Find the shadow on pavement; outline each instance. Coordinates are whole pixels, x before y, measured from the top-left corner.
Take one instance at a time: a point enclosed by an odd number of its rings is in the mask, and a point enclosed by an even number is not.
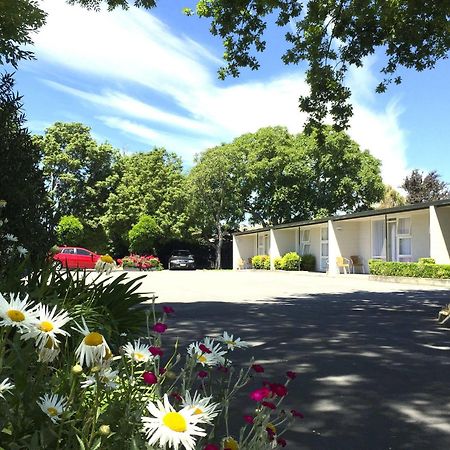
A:
[[[183,346],[206,335],[216,336],[225,330],[251,342],[254,346],[249,351],[235,350],[235,362],[245,363],[251,355],[266,368],[265,377],[283,382],[285,370],[295,370],[299,376],[291,383],[285,409],[296,408],[304,413],[306,419],[297,422],[285,436],[291,449],[344,450],[422,450],[450,449],[450,330],[440,328],[435,320],[440,306],[450,302],[448,291],[404,291],[387,293],[360,292],[331,295],[327,294],[285,298],[274,298],[272,303],[251,304],[241,303],[207,302],[170,304],[176,309],[176,316],[169,320],[169,337],[180,336]],[[251,411],[248,398],[245,393],[241,400],[238,422],[245,411]]]

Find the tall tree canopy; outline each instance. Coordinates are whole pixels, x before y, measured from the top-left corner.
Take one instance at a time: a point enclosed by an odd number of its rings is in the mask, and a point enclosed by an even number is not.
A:
[[[44,136],[35,136],[35,141],[39,146],[43,155],[42,163],[49,196],[57,218],[66,215],[73,215],[81,219],[92,227],[95,227],[105,210],[105,203],[114,186],[114,169],[120,156],[119,152],[107,143],[99,144],[91,137],[90,128],[80,123],[64,123],[58,122],[45,130]]]
[[[401,206],[406,204],[406,198],[399,192],[390,185],[385,185],[385,190],[383,198],[380,203],[376,204],[375,207],[376,209],[393,208],[391,207]]]
[[[52,226],[50,209],[45,192],[43,175],[40,166],[41,155],[39,147],[34,143],[26,127],[25,117],[21,110],[21,97],[14,92],[14,82],[11,75],[3,74],[0,79],[0,200],[7,201],[3,213],[8,222],[3,225],[3,230],[16,236],[27,249],[36,253],[45,253],[49,248]]]
[[[442,181],[439,174],[435,171],[432,171],[426,175],[416,169],[414,169],[409,176],[405,178],[402,188],[407,192],[407,203],[416,203],[432,201],[444,199],[450,197],[450,192],[448,188],[448,184]]]
[[[381,72],[384,78],[376,88],[377,92],[383,92],[391,82],[400,83],[399,66],[420,71],[434,67],[439,60],[447,57],[450,46],[450,34],[448,28],[448,18],[450,14],[450,0],[425,0],[421,1],[403,0],[388,1],[380,0],[198,0],[194,11],[186,8],[187,15],[195,13],[210,20],[210,32],[223,40],[225,66],[219,70],[220,77],[239,75],[241,68],[248,67],[254,70],[260,68],[256,53],[265,51],[266,45],[264,34],[269,24],[274,23],[281,28],[288,46],[281,58],[285,64],[307,63],[306,79],[310,87],[310,94],[300,98],[300,108],[309,113],[308,131],[312,131],[330,114],[337,128],[345,128],[352,113],[350,101],[351,92],[345,84],[345,76],[350,66],[362,66],[366,57],[378,50],[385,53],[386,60]],[[0,63],[9,61],[15,64],[21,59],[33,57],[30,52],[21,50],[20,46],[31,41],[30,34],[44,24],[45,14],[34,0],[22,0],[8,1],[2,0],[0,4]],[[130,2],[123,0],[68,0],[73,4],[80,4],[88,8],[97,9],[104,3],[110,10],[116,7],[127,8]],[[135,0],[134,5],[150,9],[156,5],[157,0]]]

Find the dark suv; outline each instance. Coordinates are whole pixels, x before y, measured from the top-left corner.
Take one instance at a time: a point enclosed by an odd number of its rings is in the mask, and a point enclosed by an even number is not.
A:
[[[196,269],[194,257],[189,250],[174,250],[169,258],[168,267],[169,270],[178,269],[189,269],[194,270]]]

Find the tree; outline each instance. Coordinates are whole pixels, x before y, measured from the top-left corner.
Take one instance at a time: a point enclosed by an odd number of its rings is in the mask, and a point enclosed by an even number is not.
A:
[[[202,230],[214,230],[216,253],[215,268],[221,269],[221,254],[225,230],[235,227],[244,217],[244,179],[245,153],[232,144],[224,144],[220,146],[208,149],[196,157],[195,164],[188,177],[188,184],[190,191],[190,205],[194,217]]]
[[[3,226],[3,232],[14,234],[18,239],[20,243],[33,253],[41,254],[47,252],[52,238],[52,225],[50,209],[45,192],[43,175],[40,165],[41,155],[39,147],[34,144],[32,138],[27,129],[25,116],[22,111],[21,97],[14,92],[14,81],[11,74],[3,74],[0,79],[0,199],[7,202],[2,214],[9,220]]]
[[[76,217],[72,215],[61,217],[57,226],[56,231],[59,244],[73,246],[78,246],[82,244],[83,240],[83,235],[84,227],[80,220]]]
[[[440,176],[436,171],[432,171],[425,176],[415,168],[408,177],[405,178],[402,188],[407,192],[407,197],[406,199],[408,203],[416,203],[434,201],[444,199],[450,197],[450,192],[448,189],[448,184],[440,180]]]
[[[166,240],[172,237],[181,237],[186,234],[188,226],[188,218],[185,209],[187,195],[181,160],[176,154],[167,152],[164,148],[156,148],[146,153],[138,153],[123,157],[118,166],[119,180],[115,189],[110,194],[106,203],[106,212],[101,220],[118,254],[126,251],[128,247],[128,232],[142,214],[148,214],[156,220]]]
[[[385,189],[384,196],[380,203],[376,204],[376,209],[393,208],[391,207],[401,206],[406,204],[406,200],[404,196],[403,196],[396,190],[390,185],[385,185]]]
[[[120,157],[119,152],[107,143],[99,144],[91,137],[90,128],[80,123],[64,123],[58,122],[45,130],[44,136],[36,136],[35,141],[40,147],[43,154],[42,164],[49,197],[57,220],[64,215],[74,215],[94,229],[98,227],[100,219],[105,210],[105,203],[116,182],[115,167]]]
[[[143,214],[129,232],[130,249],[133,253],[137,253],[143,255],[148,255],[153,253],[157,242],[162,236],[161,230],[158,225],[155,219],[149,215]]]

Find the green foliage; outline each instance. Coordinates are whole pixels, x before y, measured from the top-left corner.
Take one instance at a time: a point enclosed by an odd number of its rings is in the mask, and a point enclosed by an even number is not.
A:
[[[228,0],[201,0],[197,2],[196,14],[211,21],[210,32],[223,41],[225,66],[219,70],[219,76],[223,78],[228,75],[239,76],[241,68],[246,67],[255,70],[260,67],[255,53],[264,51],[266,47],[265,32],[275,24],[286,31],[285,36],[288,46],[281,58],[285,64],[298,64],[307,63],[306,80],[310,87],[309,94],[300,98],[300,108],[309,114],[307,132],[319,126],[329,114],[338,128],[346,127],[353,111],[350,101],[351,91],[347,86],[345,77],[349,68],[364,66],[365,58],[381,50],[386,55],[385,64],[379,72],[385,77],[375,90],[383,93],[391,82],[400,83],[402,78],[396,74],[399,68],[405,67],[419,71],[434,67],[440,59],[446,58],[450,45],[448,34],[448,2],[413,2],[406,0],[379,2],[305,0],[301,1],[269,0],[232,2]]]
[[[154,253],[154,248],[157,240],[161,238],[162,234],[161,230],[156,221],[153,217],[144,214],[139,219],[139,220],[132,228],[129,232],[130,250],[135,253],[142,254],[149,254]]]
[[[62,245],[73,246],[78,246],[82,244],[83,238],[84,229],[83,225],[79,219],[72,215],[67,216],[62,216],[57,226],[56,231],[58,243]]]
[[[382,209],[395,207],[405,205],[406,203],[406,199],[399,192],[389,185],[385,185],[385,190],[383,198],[380,203],[374,205],[374,209]]]
[[[21,244],[29,250],[33,255],[45,253],[53,240],[50,230],[53,224],[49,205],[46,198],[43,175],[40,166],[41,154],[38,147],[34,144],[26,126],[25,117],[21,110],[22,106],[21,97],[14,92],[14,81],[12,75],[4,74],[0,76],[0,162],[1,169],[0,184],[0,201],[6,201],[6,205],[2,208],[3,232],[15,235]]]
[[[296,252],[290,252],[283,255],[282,260],[282,269],[288,271],[296,271],[300,270],[300,266],[301,258]]]
[[[369,265],[370,273],[374,275],[389,276],[415,277],[418,278],[434,278],[445,279],[450,278],[450,265],[437,264],[421,263],[386,262],[377,260],[369,260]]]
[[[419,264],[434,264],[436,263],[434,258],[419,258],[418,261]]]
[[[270,270],[270,259],[269,255],[255,255],[252,259],[252,267],[255,269],[259,269]]]
[[[405,178],[402,188],[407,192],[407,197],[406,199],[408,203],[416,203],[434,201],[444,199],[450,197],[450,192],[448,188],[448,184],[440,180],[440,176],[436,171],[432,171],[425,176],[415,168],[408,177]]]
[[[152,255],[144,256],[133,254],[132,255],[126,256],[120,260],[124,268],[136,268],[140,270],[159,270],[157,271],[163,270],[163,266],[158,258]]]
[[[282,257],[276,257],[274,260],[274,266],[275,270],[283,270],[282,263]]]
[[[306,271],[315,271],[316,267],[316,259],[314,255],[310,254],[305,254],[301,256],[300,267],[300,269]]]

